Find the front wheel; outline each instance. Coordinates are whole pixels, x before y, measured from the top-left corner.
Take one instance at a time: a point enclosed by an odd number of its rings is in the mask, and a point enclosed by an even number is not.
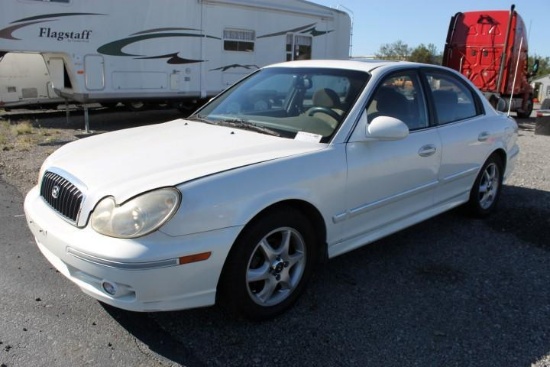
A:
[[[238,238],[226,261],[218,289],[219,302],[231,311],[253,320],[263,320],[273,318],[290,308],[302,292],[313,271],[314,264],[317,258],[317,246],[313,227],[306,217],[298,211],[278,209],[260,217],[249,225]]]
[[[503,177],[503,166],[501,158],[496,155],[493,155],[486,161],[478,175],[471,190],[469,201],[467,205],[471,214],[476,217],[486,217],[494,211],[501,193]]]

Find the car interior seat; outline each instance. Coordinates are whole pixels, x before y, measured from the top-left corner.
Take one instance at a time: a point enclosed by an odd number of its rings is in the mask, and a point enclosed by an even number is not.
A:
[[[334,90],[327,88],[318,89],[313,95],[312,100],[313,108],[320,107],[333,111],[336,114],[315,113],[316,117],[323,119],[326,122],[332,127],[335,128],[338,123],[339,123],[340,117],[344,112],[341,105],[340,99],[338,95]]]
[[[338,109],[341,107],[339,98],[337,94],[334,90],[327,88],[321,88],[315,92],[312,98],[312,102],[314,106],[324,107],[332,109]]]
[[[382,87],[377,91],[375,98],[377,105],[378,116],[382,115],[387,116],[393,117],[401,120],[406,123],[408,122],[408,113],[409,115],[408,106],[408,102],[405,96],[394,89],[390,87]]]

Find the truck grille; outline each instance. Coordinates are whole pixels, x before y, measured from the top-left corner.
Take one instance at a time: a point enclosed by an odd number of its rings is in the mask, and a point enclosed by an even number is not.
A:
[[[72,222],[76,223],[83,199],[83,194],[78,188],[67,180],[57,174],[50,172],[46,172],[42,180],[40,194],[51,207],[67,219],[71,220]]]

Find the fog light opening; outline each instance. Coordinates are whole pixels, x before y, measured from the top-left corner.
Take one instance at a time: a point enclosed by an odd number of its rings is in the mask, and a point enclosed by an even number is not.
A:
[[[117,294],[118,290],[118,288],[116,284],[106,280],[103,280],[101,284],[103,290],[108,294],[112,296],[114,296]]]

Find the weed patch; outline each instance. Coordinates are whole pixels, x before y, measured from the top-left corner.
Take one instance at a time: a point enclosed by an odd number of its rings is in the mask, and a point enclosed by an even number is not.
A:
[[[33,127],[30,121],[23,121],[11,126],[11,130],[12,128],[12,133],[16,136],[33,134]]]

